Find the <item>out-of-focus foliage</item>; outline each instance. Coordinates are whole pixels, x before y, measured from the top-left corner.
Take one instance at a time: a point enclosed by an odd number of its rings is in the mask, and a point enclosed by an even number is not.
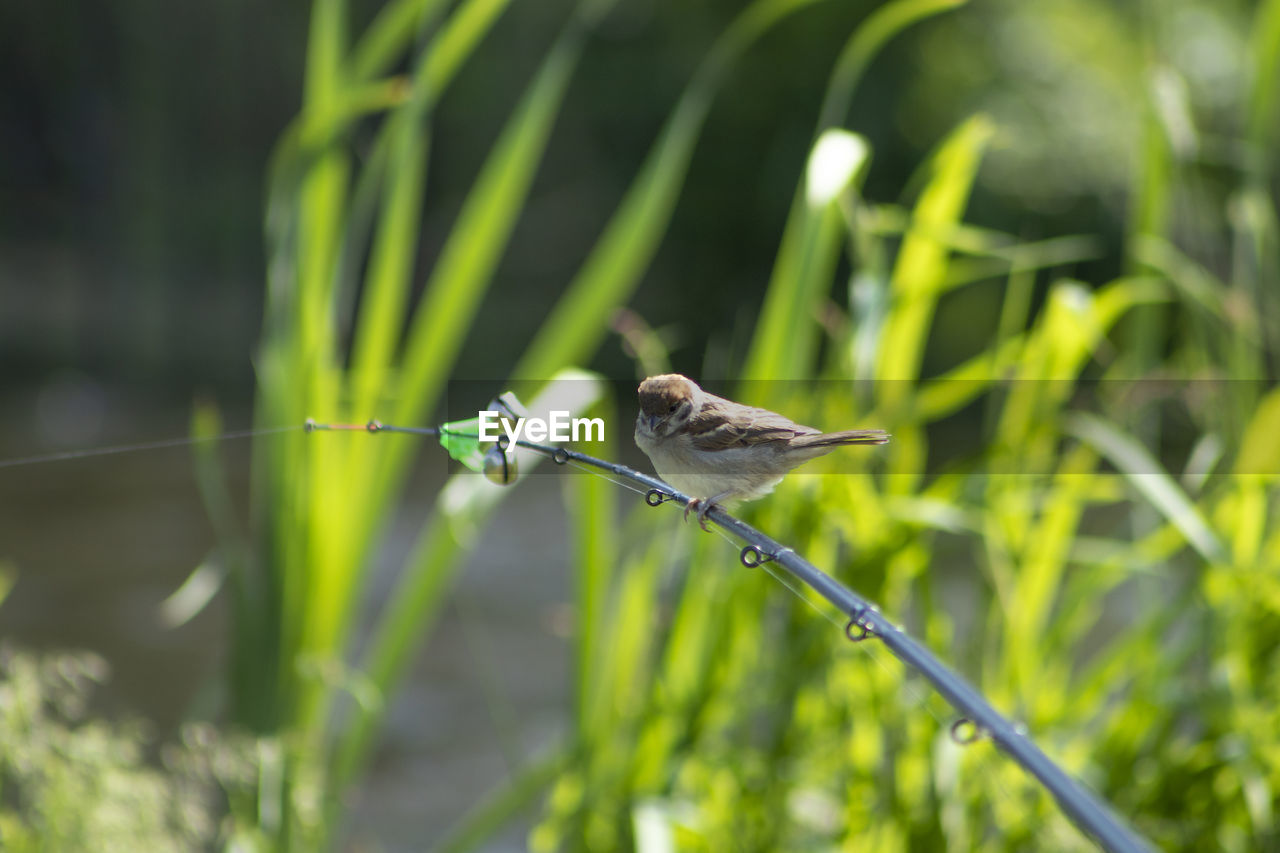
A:
[[[1140,164],[1141,150],[1134,145],[1150,115],[1160,121],[1181,161],[1209,168],[1242,167],[1247,153],[1239,146],[1251,121],[1249,98],[1257,68],[1251,40],[1260,36],[1254,3],[1171,0],[1156,7],[1130,3],[1054,0],[1029,5],[1010,0],[986,0],[941,24],[926,28],[915,48],[919,66],[899,112],[918,144],[925,144],[967,113],[978,110],[990,114],[1002,132],[989,157],[983,182],[1021,207],[1053,211],[1093,199],[1108,201],[1116,218],[1124,217],[1125,194]]]
[[[279,141],[267,177],[268,289],[257,369],[259,426],[354,420],[423,423],[469,351],[498,352],[533,407],[561,372],[596,359],[618,309],[647,364],[669,363],[719,391],[824,427],[883,426],[894,443],[826,458],[747,509],[750,520],[877,602],[966,674],[1050,753],[1162,847],[1238,851],[1279,845],[1280,527],[1277,510],[1280,309],[1276,177],[1280,4],[895,0],[833,27],[837,4],[798,0],[727,4],[718,39],[673,45],[694,71],[662,55],[662,75],[625,81],[668,118],[642,127],[636,109],[603,133],[631,165],[581,241],[547,225],[582,212],[534,189],[574,86],[603,87],[617,36],[637,18],[679,18],[700,34],[717,7],[582,0],[548,27],[496,129],[477,121],[442,139],[434,122],[442,109],[478,109],[499,62],[485,41],[513,5],[503,0],[391,0],[365,21],[340,0],[314,0],[299,113]],[[949,709],[872,641],[851,649],[822,605],[734,562],[734,550],[647,507],[620,527],[610,483],[569,477],[566,557],[575,584],[572,725],[565,738],[460,826],[449,842],[471,848],[546,793],[530,846],[548,849],[1090,849],[1053,802],[989,744],[955,745]],[[221,536],[234,616],[228,697],[233,722],[260,734],[252,796],[231,796],[232,839],[265,849],[319,850],[340,838],[342,794],[360,779],[412,652],[434,624],[457,570],[503,493],[476,477],[456,477],[442,492],[364,646],[356,643],[372,562],[416,445],[404,436],[264,435],[255,447],[253,527],[240,531],[209,451],[200,457],[201,485]],[[34,844],[46,823],[76,847],[97,811],[67,812],[110,789],[142,799],[107,806],[110,815],[136,812],[133,843],[166,833],[218,836],[206,818],[169,822],[196,807],[183,786],[163,788],[125,735],[44,718],[4,740],[22,809],[2,812],[5,845]],[[832,65],[824,100],[808,90],[802,127],[778,118],[777,169],[735,160],[746,147],[715,123],[718,92],[740,89],[724,113],[751,111],[755,91],[793,85],[788,64],[737,71],[756,43],[764,53]],[[533,219],[524,267],[569,252],[573,271],[538,293],[488,293],[509,248]],[[438,149],[468,149],[476,165],[442,202],[431,170]],[[680,196],[688,175],[727,169],[738,191],[759,179],[774,192]],[[868,69],[901,32],[920,35],[886,73],[868,86]],[[42,701],[29,685],[5,725],[26,726]],[[830,150],[847,152],[833,181],[805,175],[822,167]],[[744,249],[704,255],[720,228]],[[666,261],[658,247],[673,222],[679,251]],[[574,406],[609,406],[596,383]],[[6,690],[37,683],[13,668]],[[686,345],[662,352],[674,324]],[[202,411],[196,433],[217,432]]]
[[[1019,112],[994,101],[942,131],[910,190],[910,208],[874,202],[877,162],[851,108],[868,63],[896,33],[936,13],[931,38],[987,25],[997,6],[898,0],[854,27],[834,62],[806,176],[800,173],[754,338],[742,348],[740,386],[718,389],[816,424],[884,426],[895,435],[890,447],[818,463],[749,510],[755,522],[875,600],[948,657],[1050,752],[1160,845],[1243,849],[1275,842],[1277,691],[1274,611],[1251,597],[1276,585],[1275,471],[1257,439],[1277,426],[1265,375],[1277,357],[1266,286],[1277,270],[1270,109],[1266,74],[1280,29],[1270,3],[1242,54],[1234,121],[1206,148],[1203,114],[1179,99],[1177,51],[1160,56],[1164,33],[1127,52],[1125,33],[1145,32],[1142,14],[1110,32],[1059,102]],[[577,477],[568,490],[576,602],[574,725],[563,746],[526,769],[450,837],[453,847],[472,847],[549,785],[544,817],[529,837],[534,849],[918,848],[1087,849],[1089,843],[1041,790],[988,745],[961,748],[949,739],[950,711],[872,642],[850,651],[814,602],[793,599],[769,575],[716,565],[728,556],[716,538],[671,536],[672,520],[650,511],[619,530],[608,484]],[[258,410],[263,424],[358,418],[387,409],[398,423],[420,421],[441,391],[517,220],[575,62],[602,9],[586,3],[568,23],[487,158],[413,310],[409,310],[433,105],[500,4],[393,4],[347,55],[340,3],[321,0],[313,16],[306,107],[278,150],[267,216],[273,256]],[[285,437],[261,445],[259,576],[243,566],[235,694],[244,722],[292,733],[267,834],[294,846],[328,839],[342,788],[357,777],[413,642],[426,631],[494,499],[456,483],[447,488],[360,663],[347,659],[354,608],[380,517],[401,486],[407,443],[340,443]],[[557,369],[591,357],[614,310],[633,295],[667,225],[711,99],[751,41],[809,2],[758,0],[729,25],[680,99],[621,203],[513,372],[533,392]],[[1082,190],[1127,193],[1121,252],[1091,233],[1030,240],[970,219],[985,164],[1009,149],[993,185],[1063,152],[1061,167],[1026,204]],[[1037,51],[1056,68],[1082,43],[1062,7],[1008,10],[983,44],[990,69],[1033,52],[1043,33],[1065,28],[1062,44]],[[377,51],[405,48],[409,32],[441,15],[408,78],[378,78]],[[1056,114],[1094,90],[1135,106],[1077,123],[1059,135]],[[368,159],[355,159],[342,143],[347,121],[389,109]],[[349,358],[344,355],[344,308],[358,296]],[[1212,385],[1157,384],[1173,376],[1228,380]],[[630,323],[654,362],[657,337]],[[959,453],[953,431],[981,438]],[[821,175],[841,150],[839,176]]]
[[[1259,9],[1250,41],[1202,6],[1176,4],[1172,23],[1112,9],[1048,4],[1005,9],[986,42],[1044,67],[996,89],[1058,85],[1077,94],[1037,108],[1035,98],[960,122],[923,167],[911,210],[876,204],[851,185],[839,202],[844,241],[824,240],[822,210],[795,206],[742,378],[759,381],[715,389],[826,427],[880,426],[895,435],[888,447],[811,464],[828,475],[792,474],[770,498],[743,508],[749,519],[879,603],[957,666],[1049,752],[1162,849],[1266,850],[1280,842],[1280,599],[1280,472],[1271,437],[1280,426],[1280,393],[1269,379],[1280,355],[1271,306],[1278,263],[1274,166],[1275,111],[1265,97],[1280,33],[1274,2]],[[613,566],[579,565],[613,578],[605,645],[577,691],[592,713],[578,717],[579,750],[554,787],[530,844],[536,849],[1093,849],[1044,792],[990,745],[958,746],[948,735],[952,712],[871,640],[852,649],[804,591],[792,597],[762,571],[744,572],[717,537],[665,532],[679,521],[640,508],[636,531],[613,544]],[[1005,175],[1032,163],[1057,170],[1038,190],[1130,190],[1122,275],[1086,283],[1060,272],[1105,250],[1100,242],[1070,237],[1034,243],[964,223],[980,162],[1006,150]],[[1212,102],[1180,100],[1183,53],[1131,49],[1131,35],[1162,26],[1215,52],[1236,90]],[[929,340],[969,289],[998,293],[982,347],[936,373],[925,369]],[[1123,115],[1027,123],[1085,99],[1092,88],[1132,101]],[[975,26],[1004,7],[993,3],[937,21],[932,34],[953,53],[981,50],[943,36],[946,27]],[[1117,26],[1090,42],[1098,57],[1062,81],[1062,57],[1084,46],[1083,31],[1114,16]],[[1184,71],[1198,88],[1218,71],[1202,67]]]
[[[266,215],[269,263],[256,418],[264,427],[319,422],[363,422],[373,413],[391,424],[419,424],[443,406],[447,380],[459,369],[462,345],[487,303],[500,312],[511,307],[485,297],[527,202],[570,82],[594,31],[613,3],[585,0],[574,5],[493,141],[436,255],[421,257],[434,111],[509,4],[503,0],[466,0],[452,7],[434,0],[394,0],[357,36],[348,33],[345,2],[318,0],[313,5],[302,111],[281,138],[270,170]],[[263,832],[281,849],[312,851],[333,841],[343,794],[365,768],[390,702],[419,641],[430,630],[462,561],[503,494],[472,473],[454,476],[419,531],[388,600],[372,618],[371,639],[360,644],[355,632],[388,510],[404,487],[414,442],[394,433],[371,440],[326,433],[269,435],[255,445],[255,535],[221,524],[235,610],[230,680],[233,721],[285,743],[279,767],[264,777],[258,816]],[[743,52],[781,22],[817,4],[817,0],[755,0],[727,25],[698,67],[625,193],[512,370],[516,388],[536,416],[553,409],[576,412],[601,403],[602,386],[571,366],[588,360],[609,332],[610,320],[637,288],[666,230],[712,102]],[[216,476],[204,476],[204,492],[214,518],[228,518]],[[374,139],[361,157],[352,138],[371,127]],[[420,266],[428,269],[421,294],[416,287]],[[206,453],[201,470],[217,470]]]
[[[308,14],[307,4],[263,8],[249,0],[228,0],[213,7],[106,4],[67,15],[63,4],[8,3],[0,13],[0,53],[14,85],[0,113],[0,293],[11,305],[0,349],[34,367],[29,382],[70,361],[98,374],[144,377],[187,398],[192,383],[236,389],[242,399],[252,378],[245,352],[259,329],[261,246],[255,218],[270,141],[297,109]],[[1188,192],[1213,194],[1222,188],[1223,165],[1244,156],[1228,139],[1255,110],[1250,80],[1280,78],[1252,61],[1268,31],[1252,0],[1168,0],[1162,3],[985,0],[907,31],[870,66],[852,104],[860,130],[876,145],[877,165],[868,185],[877,199],[897,200],[915,168],[949,129],[975,111],[992,115],[999,130],[976,188],[980,221],[1026,239],[1089,230],[1113,250],[1124,230],[1150,92],[1159,91],[1164,114],[1186,142],[1189,111],[1204,179]],[[739,360],[763,293],[759,279],[775,248],[794,165],[803,155],[827,66],[846,32],[880,3],[816,3],[745,54],[718,98],[667,242],[634,302],[648,320],[672,331],[677,358],[700,359],[710,338],[716,371],[727,375]],[[587,44],[531,198],[534,217],[523,220],[495,277],[513,312],[480,312],[463,350],[468,361],[495,376],[516,359],[639,163],[685,80],[741,3],[727,0],[687,4],[630,0],[614,5]],[[510,4],[483,38],[480,62],[465,62],[433,110],[435,164],[422,232],[424,254],[437,250],[488,146],[573,3],[569,0]],[[343,17],[353,36],[379,15],[383,0],[350,0]],[[992,302],[976,291],[948,333],[959,336]],[[358,122],[347,140],[359,157],[370,154],[376,131]],[[605,347],[594,366],[611,374],[626,369],[616,348]],[[1193,218],[1204,206],[1189,196],[1176,215]],[[379,73],[406,70],[403,56],[385,59]],[[739,305],[720,323],[711,309],[727,300]]]
[[[229,798],[249,796],[257,770],[257,757],[250,742],[223,736],[207,725],[185,726],[179,743],[158,744],[140,721],[110,724],[89,715],[93,687],[108,677],[106,662],[87,653],[36,655],[0,650],[0,823],[0,846],[15,853],[42,853],[50,850],[119,853],[141,850],[193,850],[206,848],[215,839],[245,843],[253,836],[251,827],[241,835],[225,817]]]

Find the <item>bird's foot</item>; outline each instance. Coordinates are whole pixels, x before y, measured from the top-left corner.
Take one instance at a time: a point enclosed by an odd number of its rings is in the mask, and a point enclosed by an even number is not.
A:
[[[700,527],[706,532],[710,532],[710,528],[707,527],[707,516],[711,509],[717,505],[716,502],[720,495],[712,498],[692,498],[684,508],[684,519],[687,523],[690,511],[694,511]]]

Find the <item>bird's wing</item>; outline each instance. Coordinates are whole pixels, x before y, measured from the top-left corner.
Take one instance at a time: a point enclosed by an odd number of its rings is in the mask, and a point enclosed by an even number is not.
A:
[[[706,394],[701,410],[686,426],[695,450],[713,451],[778,442],[788,442],[799,435],[815,434],[820,431],[796,424],[783,416],[765,409],[745,406]]]

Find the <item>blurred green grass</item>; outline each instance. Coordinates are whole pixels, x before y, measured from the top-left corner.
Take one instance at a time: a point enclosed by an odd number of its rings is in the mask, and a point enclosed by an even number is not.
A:
[[[749,519],[881,605],[965,674],[1046,749],[1163,849],[1257,850],[1280,846],[1276,812],[1280,782],[1280,526],[1277,522],[1280,233],[1276,184],[1280,0],[1211,8],[1192,0],[1139,9],[1102,3],[899,0],[870,8],[836,55],[785,221],[761,311],[739,343],[704,347],[727,393],[814,424],[889,428],[893,445],[820,463],[745,510]],[[570,729],[441,841],[447,849],[472,849],[536,806],[532,849],[1091,849],[1045,794],[987,743],[961,747],[947,735],[954,712],[872,642],[850,648],[820,601],[737,565],[732,549],[644,506],[619,519],[625,494],[596,478],[565,477],[565,563],[574,587]],[[6,676],[4,788],[32,807],[0,810],[5,845],[84,847],[105,838],[87,819],[90,804],[136,843],[202,839],[231,849],[314,850],[343,844],[343,794],[360,783],[411,655],[430,631],[462,563],[505,493],[463,476],[448,483],[382,609],[365,614],[370,567],[417,445],[400,435],[349,441],[273,434],[255,445],[253,522],[243,530],[207,444],[197,472],[230,572],[233,618],[227,694],[232,724],[258,737],[251,750],[237,742],[228,821],[158,826],[162,809],[200,810],[219,781],[198,766],[199,804],[139,760],[145,736],[22,716],[45,701],[25,660]],[[357,33],[345,0],[313,0],[301,111],[275,148],[266,193],[267,299],[257,368],[259,426],[369,419],[421,424],[437,410],[468,336],[500,301],[488,291],[528,202],[585,50],[599,42],[615,3],[583,0],[568,15],[494,137],[438,252],[422,258],[436,110],[466,64],[496,61],[484,39],[511,5],[503,0],[391,0]],[[618,308],[643,301],[654,261],[722,89],[744,87],[734,63],[773,27],[815,11],[820,0],[758,0],[725,22],[595,241],[510,370],[511,385],[532,402],[597,354]],[[897,33],[921,27],[914,109],[896,116],[905,133],[933,149],[901,196],[891,147],[874,145],[855,108],[869,99],[864,72]],[[1095,233],[1036,234],[1046,209],[1092,195],[1127,198]],[[851,154],[827,195],[809,190],[825,140]],[[632,408],[591,380],[576,404],[625,422]],[[951,431],[978,423],[979,452],[956,456]],[[632,322],[650,362],[664,362],[663,335]],[[219,433],[212,411],[199,411],[193,432]],[[995,76],[990,100],[956,96]],[[141,795],[133,803],[111,799],[121,777]],[[87,762],[65,760],[88,742]]]
[[[909,207],[863,197],[877,154],[863,138],[837,132],[864,65],[900,29],[957,4],[899,0],[870,15],[837,58],[813,140],[843,139],[861,152],[830,195],[807,193],[803,166],[755,334],[741,361],[739,396],[809,423],[879,426],[895,434],[890,447],[844,461],[840,476],[789,479],[774,496],[747,509],[751,520],[902,619],[1157,845],[1182,849],[1260,850],[1276,843],[1280,534],[1274,508],[1279,401],[1266,377],[1277,364],[1269,292],[1277,270],[1272,76],[1280,28],[1275,1],[1258,10],[1241,144],[1249,149],[1218,208],[1199,210],[1197,240],[1224,243],[1213,265],[1192,260],[1176,204],[1201,178],[1157,85],[1148,94],[1121,275],[1081,282],[1059,271],[1100,251],[1089,238],[1034,241],[965,222],[980,167],[994,146],[1016,145],[990,115],[976,114],[951,129],[919,172]],[[643,509],[619,527],[611,485],[576,477],[565,488],[571,530],[564,547],[575,590],[573,724],[565,739],[457,828],[450,846],[473,847],[546,790],[532,849],[1090,849],[1046,795],[987,744],[962,748],[949,740],[950,710],[872,643],[848,649],[838,630],[764,573],[740,571],[718,539],[674,532],[675,518]],[[276,152],[266,213],[271,260],[263,344],[258,360],[260,425],[386,417],[417,424],[434,409],[522,210],[579,55],[610,3],[582,2],[570,17],[492,147],[412,308],[433,107],[506,4],[471,0],[451,9],[421,0],[391,2],[365,33],[351,38],[340,0],[315,2],[302,113]],[[237,560],[233,720],[283,744],[278,766],[264,766],[259,802],[237,818],[273,849],[312,849],[336,841],[342,791],[357,783],[410,652],[431,626],[459,564],[500,495],[453,483],[423,531],[362,658],[353,653],[353,624],[386,511],[401,492],[412,442],[393,436],[349,444],[275,435],[255,447],[255,546]],[[562,369],[587,362],[640,283],[667,226],[715,92],[733,81],[732,62],[764,31],[813,0],[757,0],[728,25],[675,106],[618,208],[511,373],[528,400]],[[925,369],[945,301],[992,284],[1002,290],[989,344],[939,375]],[[938,463],[939,424],[976,406],[989,440],[977,458]],[[1099,394],[1090,412],[1078,402],[1088,382],[1135,388],[1172,376],[1223,380],[1206,395],[1176,388],[1156,396]],[[1196,430],[1195,450],[1172,468],[1160,449],[1168,407]],[[377,121],[373,156],[358,161],[343,142],[356,121]],[[348,343],[343,306],[357,305]],[[381,77],[408,56],[405,76]]]
[[[1225,206],[1210,215],[1242,245],[1269,247],[1211,273],[1173,252],[1156,266],[1150,247],[1180,239],[1164,206],[1197,180],[1192,162],[1173,163],[1167,126],[1154,124],[1128,248],[1132,274],[1093,284],[1053,276],[1053,257],[1009,234],[964,232],[963,215],[993,126],[980,116],[957,127],[924,168],[915,206],[904,214],[861,198],[853,182],[840,204],[845,240],[828,239],[821,210],[794,206],[743,377],[789,381],[741,385],[746,402],[782,407],[803,422],[884,427],[896,437],[883,453],[858,457],[865,472],[786,481],[772,498],[746,509],[753,521],[874,599],[962,668],[999,706],[1025,722],[1031,735],[1163,849],[1266,849],[1277,844],[1277,575],[1276,466],[1262,455],[1263,433],[1276,430],[1275,345],[1255,324],[1265,297],[1254,276],[1276,262],[1275,198],[1267,189],[1266,215],[1245,220]],[[1044,792],[989,746],[959,747],[947,737],[950,712],[881,651],[845,648],[839,632],[760,573],[741,572],[720,542],[697,535],[691,551],[652,546],[672,519],[651,520],[635,535],[613,545],[612,639],[594,686],[596,717],[578,720],[579,748],[553,790],[530,840],[533,849],[1091,849]],[[1006,292],[996,338],[980,353],[935,380],[920,373],[941,296],[974,282],[959,270],[992,258],[1004,264]],[[973,402],[982,408],[991,433],[980,458],[930,471],[936,424]],[[1168,470],[1155,452],[1169,408],[1197,434],[1182,469]],[[850,316],[818,322],[838,284],[834,255],[848,250]],[[1233,205],[1259,193],[1256,172],[1240,170]],[[1267,89],[1269,53],[1260,50],[1255,85]],[[672,569],[685,578],[674,594],[661,588]],[[1080,389],[1103,387],[1086,412]],[[1037,279],[1048,285],[1042,301],[1027,296]]]
[[[313,11],[303,112],[283,138],[274,160],[267,203],[267,239],[272,252],[263,343],[258,359],[260,424],[360,420],[386,410],[389,423],[418,423],[434,410],[527,195],[581,47],[609,3],[583,2],[574,11],[495,142],[428,277],[426,289],[405,325],[416,262],[432,105],[506,4],[470,0],[436,20],[435,3],[394,2],[350,48],[346,43],[344,4],[319,1]],[[256,550],[236,567],[235,649],[231,670],[233,720],[287,744],[260,809],[241,818],[259,829],[264,843],[288,849],[313,849],[328,842],[341,795],[365,765],[382,717],[415,643],[429,630],[454,573],[499,496],[466,479],[448,485],[438,511],[427,520],[384,611],[373,618],[373,637],[359,662],[351,662],[353,618],[387,508],[403,488],[410,443],[392,435],[388,441],[334,443],[293,436],[258,442],[254,459]],[[717,43],[681,98],[628,193],[512,375],[536,409],[539,394],[562,370],[587,357],[606,335],[610,318],[636,287],[664,231],[712,98],[741,52],[776,22],[815,0],[762,0],[747,8]],[[340,142],[352,123],[371,110],[386,110],[371,157],[357,163]],[[367,80],[420,37],[426,39],[405,79]],[[340,309],[359,293],[348,360]],[[597,572],[581,573],[585,599],[602,608]],[[584,553],[601,551],[598,533],[580,538]]]

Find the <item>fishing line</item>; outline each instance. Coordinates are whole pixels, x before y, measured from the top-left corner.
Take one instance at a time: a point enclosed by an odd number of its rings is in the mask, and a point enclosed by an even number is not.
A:
[[[992,707],[989,701],[937,658],[929,649],[886,620],[875,606],[792,551],[734,516],[720,510],[710,521],[750,543],[740,551],[739,560],[750,568],[776,560],[797,581],[805,585],[851,618],[844,630],[851,641],[874,640],[909,670],[917,673],[964,716],[950,727],[953,742],[967,744],[984,733],[1010,758],[1029,772],[1053,795],[1068,818],[1111,851],[1147,851],[1149,846],[1111,812],[1109,806],[1079,784],[1027,737],[1026,729]],[[0,461],[0,469],[35,464],[183,446],[303,430],[349,430],[384,431],[433,436],[474,437],[448,429],[451,425],[434,428],[393,427],[371,421],[365,425],[322,425],[309,420],[304,424],[232,431],[209,437],[191,437],[35,455]],[[652,507],[671,501],[684,504],[691,500],[658,479],[634,469],[568,449],[518,440],[514,444],[539,452],[561,465],[571,462],[609,472],[646,487],[645,502]],[[913,696],[919,697],[922,687],[904,678],[894,679]],[[926,698],[916,703],[945,726]],[[886,662],[874,651],[872,657],[893,676]],[[973,732],[961,736],[961,727],[967,724]],[[1002,779],[996,785],[1009,796]],[[798,595],[786,581],[787,589]]]
[[[963,746],[981,738],[986,732],[967,717],[949,714],[945,717],[930,704],[935,694],[910,676],[914,673],[923,677],[922,673],[886,649],[875,648],[880,642],[858,643],[865,646],[863,650],[890,679],[911,704],[924,710],[935,722],[940,733],[949,732],[952,743]],[[644,496],[651,507],[675,500],[670,494],[670,487],[640,472],[558,447],[517,440],[516,445],[537,452],[559,464],[573,466]],[[777,558],[757,549],[758,565],[763,566],[776,581],[825,619],[847,634],[849,628],[843,621],[849,614],[824,595],[821,599],[832,608],[827,611],[803,591],[811,588],[798,577],[768,564]],[[368,424],[368,430],[374,432],[384,430],[436,435],[449,434],[448,425],[435,428],[405,428],[387,427],[375,421]],[[731,533],[717,523],[708,528],[737,550],[739,545]],[[1002,778],[996,776],[993,781],[996,795],[1003,795],[1007,801],[1013,796]],[[899,671],[889,664],[888,656],[906,670]],[[341,429],[364,429],[353,425],[345,425]],[[646,489],[632,483],[632,479],[651,488]],[[655,491],[660,494],[656,501],[649,501]],[[748,565],[744,550],[740,559]],[[841,613],[838,619],[832,611]]]
[[[609,482],[632,491],[643,496],[647,491],[627,482],[616,479],[601,471],[590,466],[572,460],[568,460],[568,464],[575,468],[604,479]]]
[[[923,707],[935,720],[942,730],[954,724],[956,718],[945,719],[928,704],[933,693],[922,689],[909,678],[902,677],[902,673],[895,673],[886,660],[887,653],[874,643],[858,643],[859,650],[865,653],[900,685],[919,706]],[[797,579],[786,572],[776,568],[767,561],[759,566],[764,569],[780,584],[820,616],[828,621],[843,633],[848,617],[826,601],[822,600],[828,607],[824,608],[807,593],[807,588]],[[711,529],[737,551],[739,545],[729,534],[718,527]]]
[[[87,458],[186,446],[205,443],[248,438],[255,436],[302,430],[306,428],[302,425],[268,427],[225,432],[217,435],[209,436],[176,438],[130,444],[75,450],[33,455],[4,460],[0,460],[0,469],[20,466]]]
[[[960,746],[964,745],[957,732],[968,719],[950,714],[945,717],[932,707],[930,700],[936,695],[912,679],[910,667],[906,667],[907,673],[895,671],[888,661],[890,655],[875,642],[856,643],[859,651],[864,654],[889,676],[898,689],[903,692],[916,707],[923,708],[935,721],[939,732],[950,732],[951,740]],[[825,608],[811,596],[806,594],[807,588],[796,578],[766,561],[759,564],[777,582],[821,617],[829,622],[843,633],[848,617],[822,598]],[[711,529],[737,551],[738,544],[729,533],[714,525]],[[999,793],[1010,801],[1013,796],[1001,779],[997,776],[994,781]],[[980,733],[975,728],[972,739],[977,739]]]

